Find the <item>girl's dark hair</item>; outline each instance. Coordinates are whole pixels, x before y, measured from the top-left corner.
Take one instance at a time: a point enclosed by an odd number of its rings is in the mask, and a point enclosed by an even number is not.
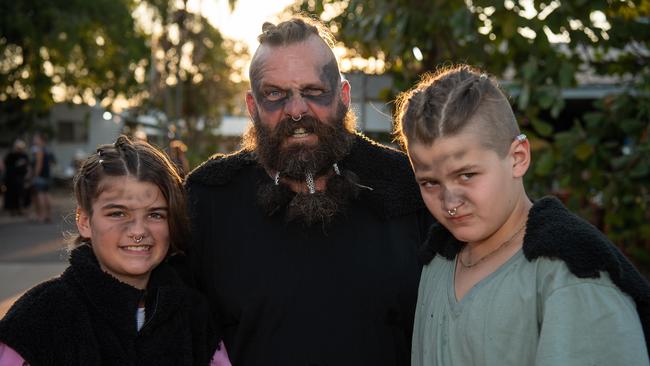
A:
[[[168,156],[145,141],[132,141],[127,137],[122,135],[112,144],[101,145],[97,148],[96,153],[88,157],[82,164],[73,181],[75,195],[77,206],[89,215],[92,215],[92,205],[105,188],[102,184],[102,180],[106,177],[118,177],[125,176],[134,177],[137,181],[152,183],[158,187],[166,200],[168,207],[168,222],[170,238],[170,246],[169,255],[185,251],[185,244],[189,239],[189,222],[186,209],[186,201],[181,179]],[[75,246],[90,240],[78,235],[74,242]]]
[[[470,127],[482,136],[481,140],[484,146],[496,152],[501,157],[505,156],[513,140],[520,132],[512,109],[505,95],[499,88],[496,82],[477,69],[467,65],[460,65],[442,69],[434,73],[425,74],[417,85],[410,90],[401,94],[397,99],[396,125],[395,134],[398,141],[408,150],[408,143],[418,142],[429,145],[439,137],[456,135]]]

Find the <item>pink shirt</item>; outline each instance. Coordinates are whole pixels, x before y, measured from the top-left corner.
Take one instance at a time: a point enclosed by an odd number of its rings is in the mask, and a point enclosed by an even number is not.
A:
[[[12,348],[1,342],[0,343],[0,365],[5,366],[23,366],[27,364],[23,358],[15,351]],[[225,347],[224,350],[225,352]]]

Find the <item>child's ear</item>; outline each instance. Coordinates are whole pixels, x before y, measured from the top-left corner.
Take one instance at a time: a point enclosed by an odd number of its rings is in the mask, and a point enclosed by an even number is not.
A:
[[[513,173],[513,177],[520,178],[524,176],[530,166],[531,160],[530,141],[523,135],[519,135],[524,137],[522,138],[518,138],[513,141],[511,148],[511,155],[513,164],[512,169]]]
[[[82,208],[77,207],[75,217],[77,227],[80,235],[85,238],[91,238],[90,217]]]

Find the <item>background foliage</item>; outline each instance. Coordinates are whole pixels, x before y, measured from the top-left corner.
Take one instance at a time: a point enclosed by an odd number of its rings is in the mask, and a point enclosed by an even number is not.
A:
[[[4,135],[25,127],[34,117],[47,111],[54,104],[53,87],[58,87],[58,94],[66,101],[87,101],[93,99],[109,103],[120,93],[130,96],[138,93],[139,87],[132,75],[138,64],[147,58],[148,52],[143,35],[137,31],[130,12],[136,4],[128,0],[98,0],[94,1],[76,0],[0,0],[0,111],[2,115],[0,131]]]
[[[244,86],[242,82],[230,78],[243,72],[235,67],[236,61],[246,56],[248,51],[245,45],[224,38],[219,31],[211,25],[205,16],[187,11],[187,0],[148,0],[145,4],[147,21],[160,26],[161,32],[152,37],[151,53],[155,71],[150,74],[150,94],[141,108],[144,112],[150,108],[164,111],[176,129],[176,137],[182,137],[192,149],[191,154],[200,161],[215,152],[214,139],[210,131],[218,126],[224,113],[233,108],[235,98],[242,98]],[[230,0],[230,6],[234,6],[235,2]]]
[[[650,145],[648,135],[650,100],[650,47],[650,0],[488,1],[482,0],[376,0],[371,2],[359,0],[310,0],[296,5],[290,10],[309,14],[324,19],[353,56],[375,57],[385,62],[386,71],[394,76],[395,84],[386,94],[388,100],[412,85],[421,73],[452,63],[466,62],[483,68],[504,81],[503,86],[510,94],[521,125],[533,143],[534,164],[527,176],[527,185],[530,196],[538,197],[551,193],[562,197],[569,207],[595,224],[648,271],[650,267],[650,194],[647,189],[650,178]],[[568,109],[564,91],[580,83],[604,82],[621,86],[620,92],[606,97],[580,110]]]
[[[0,134],[6,145],[14,137],[34,128],[35,117],[45,115],[55,102],[96,103],[109,108],[121,97],[137,107],[129,114],[135,116],[153,111],[163,111],[176,128],[196,150],[205,145],[200,137],[218,125],[222,115],[230,106],[233,96],[240,92],[239,83],[230,76],[241,71],[234,67],[235,61],[248,53],[246,47],[226,39],[203,16],[187,10],[187,0],[0,0]],[[231,7],[235,5],[235,0],[228,0]]]

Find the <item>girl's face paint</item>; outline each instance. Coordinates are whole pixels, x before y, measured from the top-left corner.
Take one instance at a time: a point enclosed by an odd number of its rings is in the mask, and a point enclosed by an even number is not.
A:
[[[77,224],[80,234],[91,241],[93,250],[102,269],[119,280],[138,288],[145,289],[152,270],[166,257],[170,244],[168,221],[168,205],[159,188],[152,183],[139,181],[131,177],[105,177],[100,185],[104,188],[92,205],[92,215],[81,210]]]

